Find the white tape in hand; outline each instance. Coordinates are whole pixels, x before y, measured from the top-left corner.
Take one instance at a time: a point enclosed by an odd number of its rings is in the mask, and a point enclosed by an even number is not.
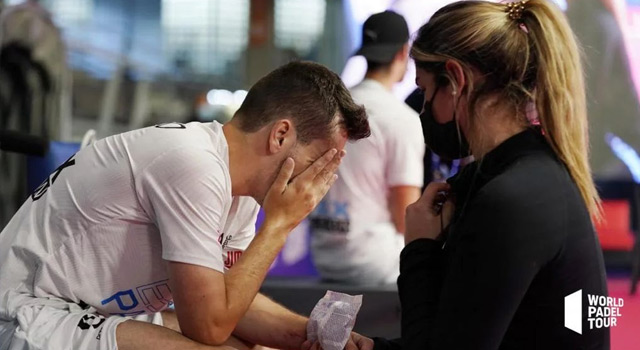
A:
[[[324,297],[315,306],[310,316],[307,326],[307,339],[313,342],[319,341],[322,350],[341,350],[345,347],[355,323],[357,315],[362,303],[362,295],[353,296],[341,293],[331,291],[327,291]]]

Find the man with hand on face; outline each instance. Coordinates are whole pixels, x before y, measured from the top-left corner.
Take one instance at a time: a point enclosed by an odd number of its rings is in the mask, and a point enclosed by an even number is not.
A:
[[[306,318],[295,314],[258,293],[262,281],[289,233],[316,205],[334,181],[346,141],[368,137],[369,128],[364,109],[354,103],[338,76],[319,64],[295,62],[275,70],[253,86],[232,121],[223,126],[217,123],[165,124],[108,137],[77,153],[63,164],[32,194],[0,235],[0,349],[154,349],[205,349],[224,344],[240,348],[250,343],[285,349],[299,349],[306,339]],[[370,350],[373,341],[353,333],[348,349]],[[254,236],[258,203],[265,209],[265,220],[258,234]],[[176,312],[164,311],[173,302]]]

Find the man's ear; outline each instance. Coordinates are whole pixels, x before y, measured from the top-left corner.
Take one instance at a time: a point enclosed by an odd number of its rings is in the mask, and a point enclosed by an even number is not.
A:
[[[445,69],[450,79],[452,94],[459,94],[463,90],[466,85],[466,81],[464,71],[460,63],[454,60],[448,59],[445,64]]]
[[[296,133],[294,129],[291,121],[287,119],[281,119],[274,122],[271,128],[268,140],[268,149],[271,154],[275,154],[280,152],[283,150],[288,150],[296,143],[297,137]]]
[[[403,62],[409,59],[408,58],[410,48],[409,43],[407,43],[403,45],[403,46],[396,54],[394,58],[394,60],[400,61]]]

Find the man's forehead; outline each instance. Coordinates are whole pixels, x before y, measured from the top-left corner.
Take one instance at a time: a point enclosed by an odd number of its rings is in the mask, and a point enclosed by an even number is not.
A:
[[[346,132],[339,132],[336,130],[327,138],[317,139],[313,141],[308,145],[310,149],[310,155],[316,158],[322,156],[326,152],[332,148],[341,149],[343,148],[346,141]],[[339,141],[342,139],[344,141]]]
[[[314,153],[319,153],[318,156],[322,155],[325,152],[332,148],[341,149],[344,145],[348,136],[347,130],[340,112],[337,111],[329,129],[329,134],[324,137],[315,139],[306,145],[305,146],[312,149]]]
[[[348,134],[346,126],[342,114],[338,111],[334,117],[333,124],[331,130],[332,130],[330,139],[331,147],[335,147],[339,146],[338,142],[342,142],[342,140],[348,138]]]
[[[327,147],[327,149],[333,148],[337,148],[339,149],[343,147],[346,142],[347,138],[348,138],[347,131],[344,125],[340,125],[334,128],[330,136],[326,141],[325,144]]]
[[[331,137],[329,138],[317,139],[313,141],[310,145],[313,149],[314,153],[323,153],[332,148],[338,147],[337,146],[337,142]]]

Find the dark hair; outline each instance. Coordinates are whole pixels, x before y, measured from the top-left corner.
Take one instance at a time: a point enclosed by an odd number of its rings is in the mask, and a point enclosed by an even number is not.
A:
[[[384,68],[388,68],[391,64],[394,61],[384,62],[371,61],[367,59],[367,72],[373,72]]]
[[[296,129],[299,141],[303,143],[308,143],[316,139],[329,137],[336,126],[345,127],[349,140],[356,140],[370,136],[370,131],[366,113],[363,106],[355,104],[349,92],[338,75],[318,63],[297,61],[289,63],[278,68],[259,80],[249,91],[243,103],[234,116],[239,122],[241,130],[248,132],[254,132],[266,125],[280,118],[288,118],[292,120]]]

